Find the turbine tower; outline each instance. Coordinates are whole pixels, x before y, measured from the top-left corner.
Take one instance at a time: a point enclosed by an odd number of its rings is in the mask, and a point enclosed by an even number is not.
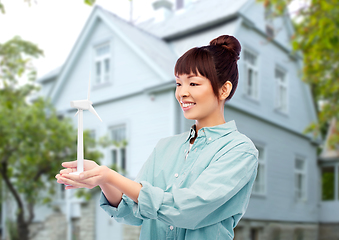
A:
[[[92,102],[89,100],[90,96],[90,75],[89,77],[88,96],[86,100],[81,100],[71,101],[71,107],[74,108],[78,109],[77,114],[76,112],[75,117],[78,113],[78,132],[77,153],[77,172],[73,172],[72,174],[77,174],[77,175],[84,171],[84,161],[83,140],[83,110],[88,110],[96,116],[98,117],[101,122],[103,121],[101,119],[95,110],[92,105]]]

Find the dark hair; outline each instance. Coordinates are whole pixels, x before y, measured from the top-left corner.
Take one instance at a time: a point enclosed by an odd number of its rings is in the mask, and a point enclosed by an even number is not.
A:
[[[226,81],[230,81],[232,84],[232,89],[229,95],[226,99],[226,101],[231,99],[238,85],[238,73],[237,60],[239,60],[239,55],[241,50],[241,46],[239,42],[235,37],[227,35],[223,35],[211,40],[210,45],[192,48],[182,55],[177,61],[174,69],[175,75],[190,74],[201,75],[210,80],[214,93],[219,100],[219,89],[223,86]]]

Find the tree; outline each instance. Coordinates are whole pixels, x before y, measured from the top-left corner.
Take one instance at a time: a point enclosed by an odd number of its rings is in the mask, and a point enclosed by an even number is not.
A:
[[[32,102],[28,102],[28,96],[38,88],[33,84],[37,73],[31,63],[31,57],[37,57],[42,55],[42,51],[33,44],[18,37],[14,38],[5,43],[0,45],[0,157],[0,175],[8,191],[14,199],[17,208],[16,215],[16,224],[19,240],[29,240],[29,226],[34,218],[34,205],[50,202],[50,197],[46,196],[46,192],[53,194],[55,189],[55,176],[61,167],[61,162],[76,159],[76,140],[77,132],[70,119],[62,119],[50,103],[42,98],[36,99]],[[86,157],[97,160],[102,156],[98,151],[92,150],[95,144],[93,139],[89,137],[89,132],[84,132],[85,151]],[[28,83],[18,86],[19,77],[24,77],[28,78]]]
[[[318,0],[304,0],[304,6],[296,12],[296,17],[292,19],[296,33],[292,36],[291,43],[295,52],[300,51],[303,56],[303,62],[302,77],[303,81],[309,84],[312,92],[317,113],[319,123],[313,122],[305,129],[305,133],[312,132],[315,138],[321,134],[325,138],[329,122],[333,118],[339,119],[339,37],[338,33],[339,25],[339,10],[338,6],[339,2],[336,0],[328,0],[324,1]],[[273,8],[275,16],[280,16],[287,13],[287,6],[294,0],[258,0],[264,3],[265,7]],[[339,121],[337,121],[336,129],[336,133],[332,135],[329,143],[332,148],[339,142]]]

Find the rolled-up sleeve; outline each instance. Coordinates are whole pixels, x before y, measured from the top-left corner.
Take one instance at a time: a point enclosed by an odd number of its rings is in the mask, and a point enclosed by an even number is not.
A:
[[[160,188],[152,186],[148,181],[140,181],[143,186],[139,194],[137,206],[135,205],[134,213],[137,218],[144,219],[157,219],[164,222],[181,228],[196,229],[217,223],[234,215],[243,215],[246,209],[253,184],[249,184],[250,180],[254,181],[257,172],[258,160],[256,155],[246,152],[234,151],[230,151],[209,165],[189,187],[185,188],[180,188],[174,185],[168,188],[165,191]]]
[[[135,202],[125,195],[122,196],[122,199],[118,206],[119,207],[113,207],[106,198],[104,194],[102,193],[101,192],[100,204],[101,208],[106,212],[118,222],[127,224],[132,225],[138,226],[142,224],[142,219],[136,217],[134,213],[132,212],[137,210],[137,205]]]

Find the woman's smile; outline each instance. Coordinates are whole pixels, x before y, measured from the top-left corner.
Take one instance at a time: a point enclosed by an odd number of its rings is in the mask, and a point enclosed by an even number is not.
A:
[[[181,104],[183,111],[186,111],[192,108],[197,104],[193,102],[181,102]]]
[[[210,80],[200,75],[190,74],[182,74],[176,77],[176,98],[182,109],[184,114],[185,118],[189,119],[196,120],[197,126],[198,127],[210,126],[219,124],[224,122],[223,117],[223,106],[222,102],[218,100],[214,93]]]

